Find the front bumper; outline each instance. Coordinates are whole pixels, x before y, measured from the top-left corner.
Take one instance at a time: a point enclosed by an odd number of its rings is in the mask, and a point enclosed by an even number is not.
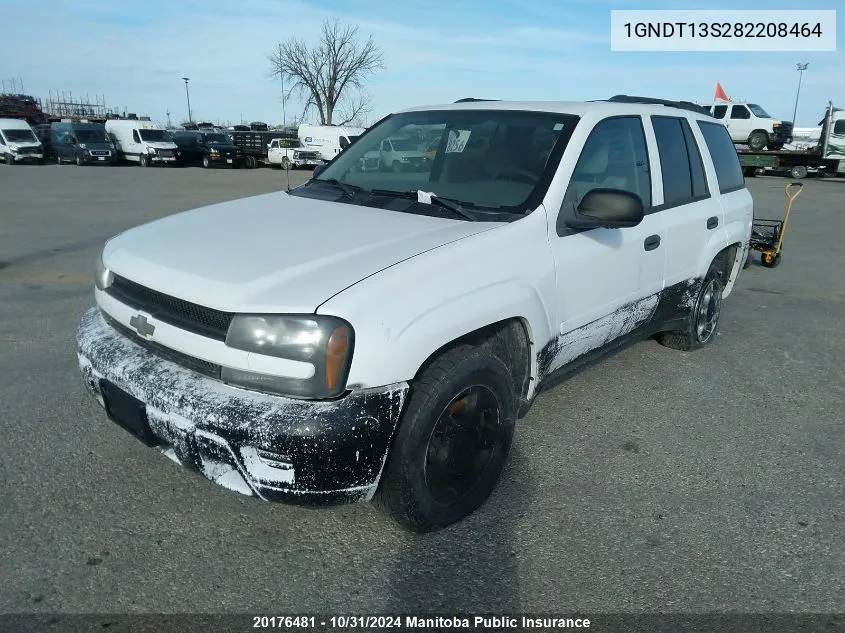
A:
[[[197,470],[207,478],[231,490],[272,501],[316,505],[369,501],[375,492],[408,390],[407,382],[371,390],[356,391],[337,401],[304,401],[232,387],[164,359],[115,330],[106,321],[97,306],[85,312],[77,331],[78,364],[88,391],[104,406],[101,380],[106,380],[143,403],[150,428],[164,453],[182,465]]]
[[[10,154],[13,158],[14,162],[18,163],[31,162],[39,162],[43,160],[43,153],[23,153],[11,152]]]

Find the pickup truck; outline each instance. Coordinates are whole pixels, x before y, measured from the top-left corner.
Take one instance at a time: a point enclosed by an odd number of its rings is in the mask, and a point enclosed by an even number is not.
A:
[[[714,344],[721,313],[748,256],[754,207],[728,130],[698,105],[640,97],[619,96],[592,102],[534,102],[476,101],[408,109],[385,117],[300,187],[187,211],[127,230],[107,242],[96,262],[93,306],[83,314],[77,330],[78,362],[84,384],[112,421],[145,443],[225,488],[266,500],[317,505],[371,500],[411,531],[439,530],[474,513],[493,491],[505,465],[513,437],[538,395],[597,357],[648,336],[675,350],[698,350]],[[360,170],[361,160],[384,143],[420,130],[440,141],[425,164],[414,170]],[[577,411],[559,410],[563,433],[577,433]],[[689,412],[678,410],[678,424],[691,424]]]

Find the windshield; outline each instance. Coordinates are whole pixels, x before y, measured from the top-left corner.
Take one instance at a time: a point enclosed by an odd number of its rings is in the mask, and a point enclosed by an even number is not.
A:
[[[79,143],[108,143],[109,141],[104,130],[92,129],[88,130],[85,129],[81,130],[77,130],[74,132]]]
[[[8,142],[37,142],[37,139],[32,131],[24,129],[4,129],[3,134]]]
[[[213,144],[230,144],[231,142],[228,136],[222,133],[210,133],[205,135],[206,143]]]
[[[166,130],[148,129],[139,130],[140,136],[143,141],[152,142],[172,142],[173,140],[172,136]]]
[[[577,116],[551,113],[495,110],[430,110],[392,115],[361,136],[357,142],[335,158],[313,182],[334,180],[370,192],[405,192],[419,190],[478,209],[497,209],[503,212],[524,213],[526,204],[535,192],[542,194],[549,183],[541,184],[547,171],[555,168],[563,148],[578,120]],[[558,141],[560,146],[554,165],[548,163]],[[374,158],[378,167],[372,167]]]
[[[756,104],[748,104],[748,106],[751,111],[756,117],[765,118],[772,118],[763,108]]]

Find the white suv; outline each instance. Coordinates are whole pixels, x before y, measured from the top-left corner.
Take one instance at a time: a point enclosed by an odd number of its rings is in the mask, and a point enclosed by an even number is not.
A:
[[[108,241],[97,263],[95,305],[82,317],[77,336],[79,365],[86,385],[113,420],[147,443],[225,487],[264,499],[309,504],[376,500],[407,527],[420,531],[440,528],[472,513],[492,492],[506,460],[516,424],[540,393],[589,360],[630,341],[650,336],[675,349],[694,350],[714,341],[723,299],[730,294],[747,256],[753,211],[736,152],[725,127],[697,106],[626,97],[594,102],[470,102],[406,110],[385,118],[300,188],[190,210],[127,231]],[[387,140],[421,128],[442,138],[426,169],[405,172],[360,171],[360,160]]]

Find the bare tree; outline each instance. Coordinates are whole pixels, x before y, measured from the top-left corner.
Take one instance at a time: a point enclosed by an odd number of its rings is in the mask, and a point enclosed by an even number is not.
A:
[[[330,125],[338,117],[341,125],[360,118],[371,110],[371,101],[363,89],[364,80],[383,67],[382,53],[370,36],[364,43],[360,42],[358,26],[341,26],[337,18],[324,21],[319,42],[314,47],[295,37],[277,44],[275,49],[267,56],[274,76],[292,81],[288,94],[296,90],[304,99],[304,111],[313,106],[317,110],[321,124]]]

